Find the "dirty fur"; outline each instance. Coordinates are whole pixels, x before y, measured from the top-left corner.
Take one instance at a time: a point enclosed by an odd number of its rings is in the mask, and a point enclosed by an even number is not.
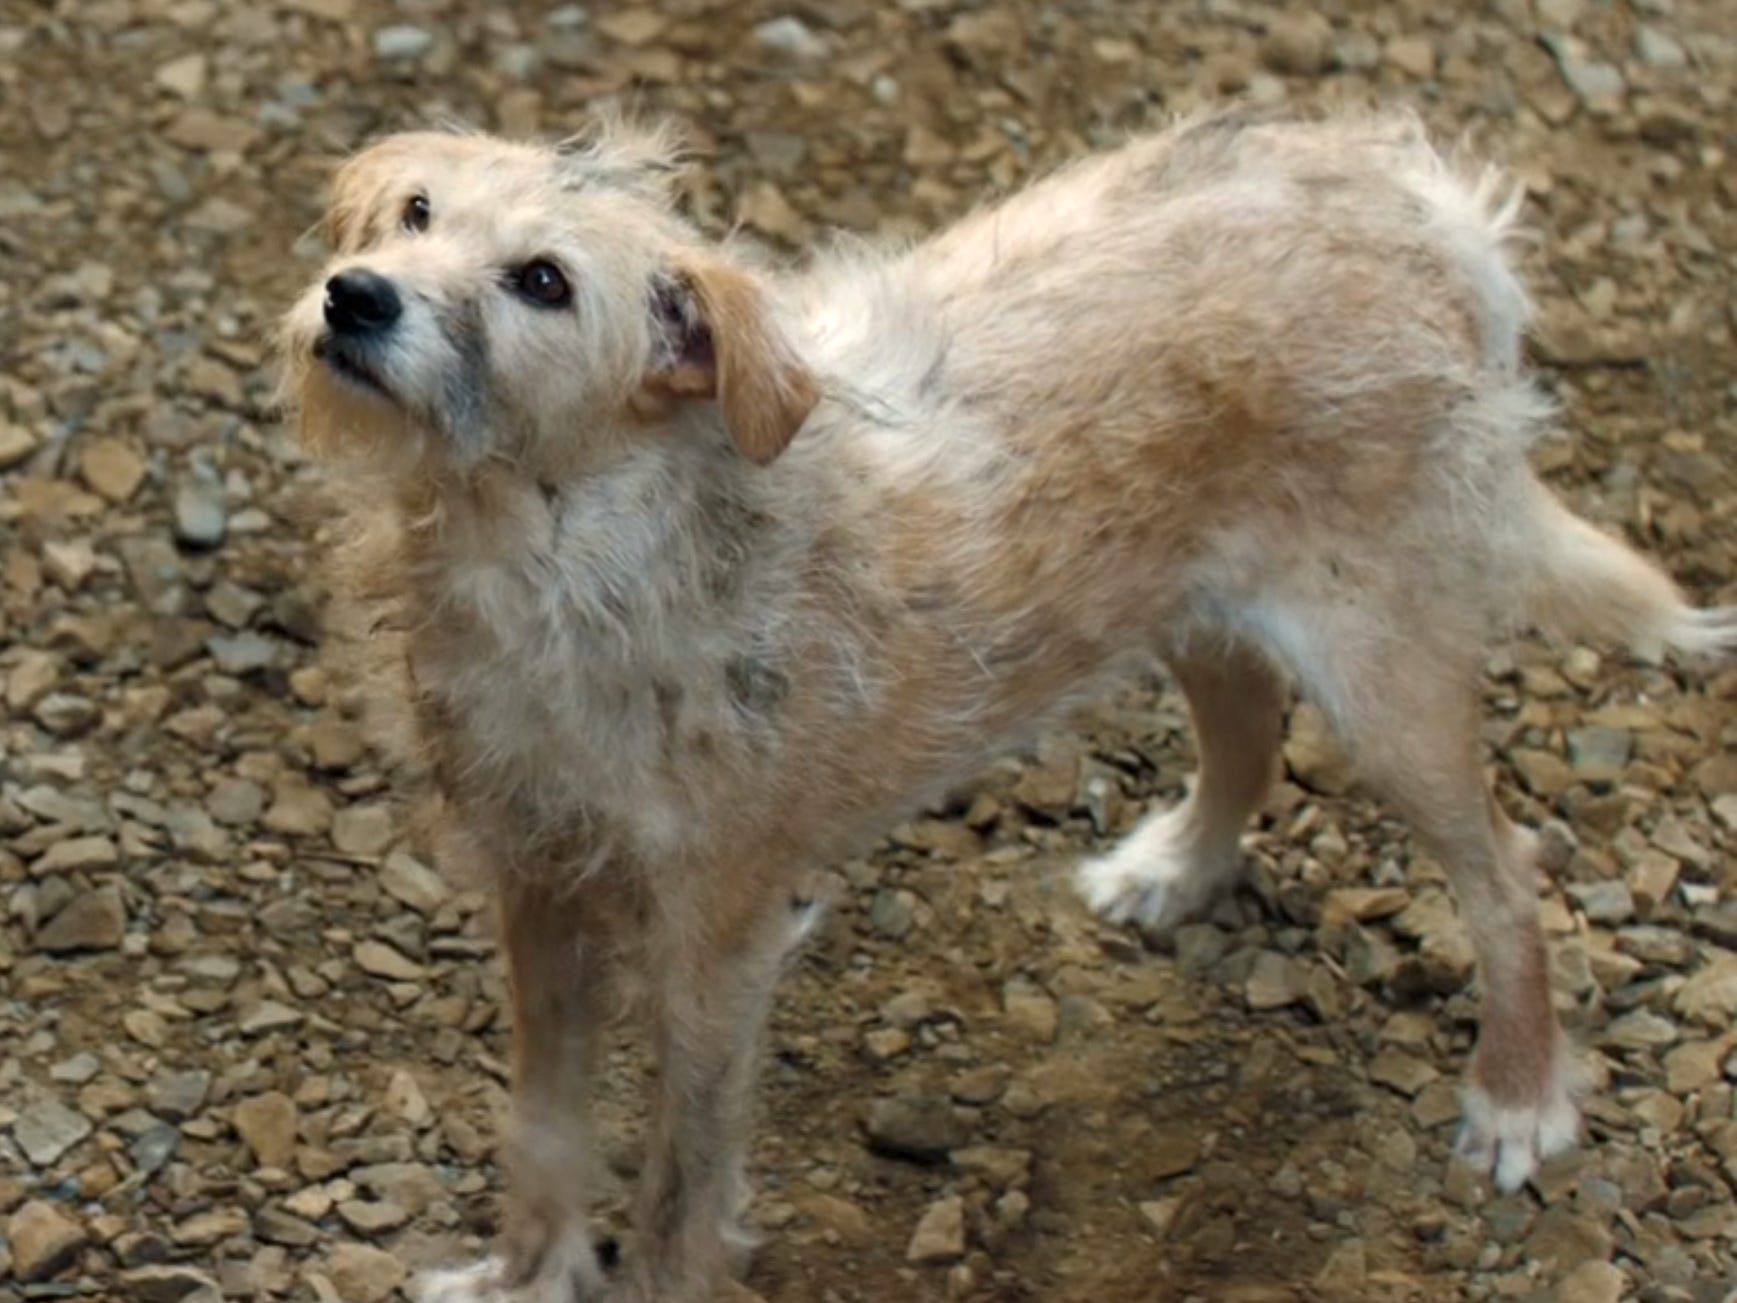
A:
[[[284,322],[287,385],[306,443],[332,472],[338,584],[442,803],[455,854],[496,887],[515,1001],[518,1140],[500,1258],[427,1285],[434,1300],[700,1300],[740,1258],[739,1211],[756,1048],[779,967],[813,921],[799,883],[1129,667],[1160,656],[1185,690],[1203,758],[1192,793],[1079,874],[1087,900],[1108,917],[1162,931],[1202,908],[1238,874],[1237,835],[1265,792],[1290,676],[1318,702],[1377,788],[1448,868],[1477,949],[1485,1010],[1463,1150],[1512,1188],[1574,1136],[1571,1061],[1551,1010],[1527,839],[1492,802],[1482,777],[1476,678],[1488,643],[1530,625],[1698,653],[1731,648],[1737,616],[1691,609],[1661,571],[1569,514],[1527,468],[1526,453],[1552,413],[1520,368],[1527,301],[1507,253],[1518,205],[1495,181],[1450,167],[1406,116],[1295,122],[1228,115],[1196,119],[1077,164],[911,248],[838,248],[791,274],[704,239],[676,214],[666,142],[617,126],[557,149],[440,132],[390,137],[339,171],[328,223],[336,257]],[[645,984],[660,1073],[631,1259],[610,1275],[587,1239],[586,1080],[608,996],[628,968]],[[366,342],[370,382],[320,362],[326,277],[361,266],[394,282],[406,306],[388,334]],[[541,257],[563,268],[572,300],[555,311],[514,297],[516,270]],[[427,230],[403,224],[411,196],[428,199]]]

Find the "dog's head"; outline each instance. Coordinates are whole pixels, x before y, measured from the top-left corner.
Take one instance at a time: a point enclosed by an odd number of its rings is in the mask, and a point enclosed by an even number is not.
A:
[[[306,436],[319,447],[385,440],[461,467],[495,456],[547,468],[586,466],[633,438],[647,438],[694,406],[714,403],[736,447],[754,462],[767,463],[783,449],[817,402],[817,386],[775,324],[767,286],[751,267],[702,242],[675,213],[671,192],[674,158],[660,137],[613,129],[562,146],[540,146],[471,135],[422,132],[391,136],[348,161],[335,177],[325,230],[335,255],[284,322],[285,379]]]

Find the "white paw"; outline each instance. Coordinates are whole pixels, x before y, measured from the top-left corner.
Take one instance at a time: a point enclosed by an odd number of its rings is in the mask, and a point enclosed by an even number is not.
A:
[[[466,1267],[433,1271],[421,1275],[409,1292],[415,1303],[583,1303],[603,1297],[605,1282],[588,1238],[576,1237],[551,1247],[534,1276],[524,1280],[509,1280],[509,1271],[501,1258],[492,1256]]]
[[[411,1292],[417,1303],[507,1303],[512,1293],[503,1285],[504,1267],[498,1258],[490,1257],[464,1268],[439,1270],[426,1273],[416,1282]]]
[[[1541,1102],[1521,1107],[1497,1104],[1475,1083],[1468,1084],[1463,1094],[1463,1119],[1455,1150],[1474,1170],[1492,1175],[1496,1187],[1507,1194],[1517,1190],[1535,1175],[1541,1163],[1574,1147],[1578,1137],[1579,1111],[1566,1084],[1556,1080]]]
[[[1185,840],[1183,812],[1177,809],[1143,824],[1109,854],[1083,862],[1076,871],[1075,886],[1090,909],[1111,923],[1136,925],[1144,932],[1162,935],[1204,912],[1237,869],[1234,854],[1223,861],[1205,860]]]

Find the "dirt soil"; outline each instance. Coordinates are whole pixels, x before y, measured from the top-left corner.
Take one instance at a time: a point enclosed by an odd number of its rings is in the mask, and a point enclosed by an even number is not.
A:
[[[1737,556],[1737,29],[1728,0],[1326,0],[1312,8],[1237,0],[679,0],[658,6],[427,0],[0,0],[0,1299],[389,1300],[415,1268],[477,1253],[496,1217],[495,1134],[507,1041],[486,903],[435,878],[321,648],[317,523],[294,510],[305,469],[273,410],[272,322],[317,266],[311,229],[331,162],[373,133],[444,117],[518,133],[566,133],[606,104],[676,114],[701,145],[695,210],[790,250],[829,230],[918,233],[1052,163],[1204,102],[1407,101],[1526,183],[1540,371],[1564,413],[1538,463],[1582,511],[1657,553],[1701,600],[1736,600]],[[1161,954],[1087,916],[1066,885],[1070,865],[1179,793],[1192,762],[1181,704],[1159,681],[1136,685],[837,870],[837,909],[781,994],[767,1067],[756,1217],[769,1236],[748,1283],[768,1303],[1458,1300],[1715,1303],[1737,1296],[1737,709],[1737,668],[1642,663],[1608,649],[1523,643],[1491,656],[1486,687],[1493,773],[1508,808],[1547,829],[1546,909],[1562,1006],[1592,1065],[1586,1146],[1518,1195],[1499,1197],[1450,1161],[1457,1081],[1474,1035],[1469,955],[1436,867],[1352,783],[1309,709],[1294,713],[1285,782],[1247,843],[1251,886]],[[631,1173],[639,1059],[625,1046],[611,1061],[613,1166]]]

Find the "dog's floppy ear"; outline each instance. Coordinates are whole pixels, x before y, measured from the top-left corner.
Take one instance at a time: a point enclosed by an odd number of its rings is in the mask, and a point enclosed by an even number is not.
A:
[[[758,465],[767,465],[783,451],[820,400],[819,385],[771,319],[763,288],[751,271],[718,260],[688,258],[657,278],[651,293],[656,354],[647,386],[669,394],[717,399],[731,439],[743,454]]]

